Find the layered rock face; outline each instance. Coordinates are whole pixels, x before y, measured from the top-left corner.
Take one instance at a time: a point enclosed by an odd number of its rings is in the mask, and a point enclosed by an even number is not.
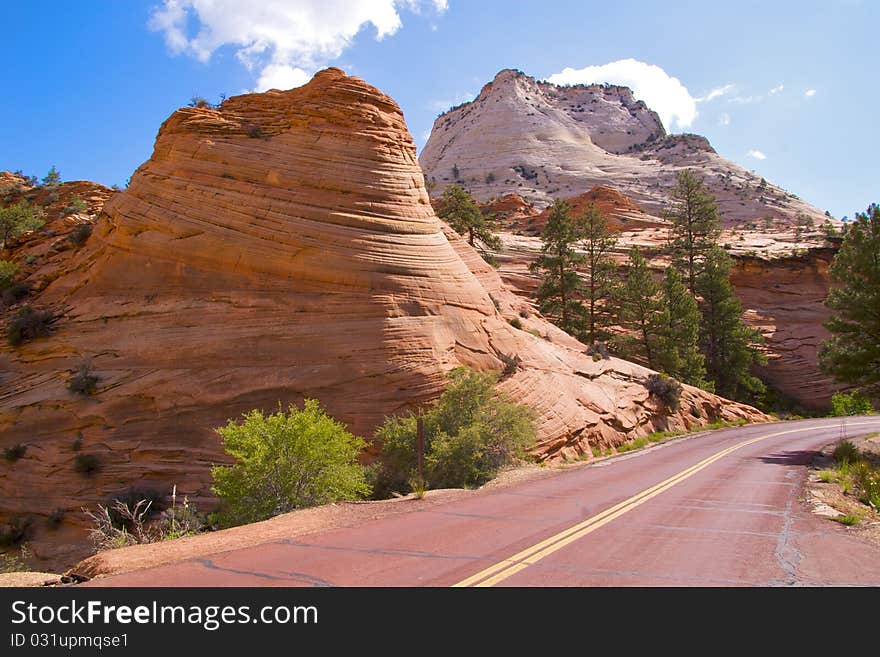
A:
[[[477,98],[438,117],[419,160],[427,178],[436,180],[438,195],[446,185],[458,182],[481,200],[514,192],[542,208],[556,198],[567,198],[583,194],[596,185],[610,185],[635,201],[649,214],[659,215],[668,202],[669,191],[674,187],[677,170],[694,167],[717,197],[726,225],[733,226],[769,217],[778,222],[794,223],[801,214],[822,223],[825,219],[824,213],[737,165],[719,156],[705,138],[695,135],[667,135],[657,115],[634,97],[629,88],[602,84],[560,87],[534,79],[518,71],[504,70],[482,89]]]
[[[436,398],[445,386],[445,373],[458,365],[501,371],[514,355],[522,360],[502,381],[501,390],[535,410],[539,432],[538,458],[575,457],[657,429],[692,427],[717,419],[764,419],[756,410],[686,387],[680,409],[670,415],[644,389],[648,369],[615,359],[593,361],[581,345],[529,310],[467,244],[444,227],[433,212],[403,115],[392,99],[359,79],[328,68],[302,88],[232,97],[218,109],[184,107],[161,126],[152,158],[134,173],[129,188],[110,197],[93,235],[62,274],[29,302],[59,316],[51,336],[0,351],[0,448],[25,443],[24,457],[0,470],[0,519],[33,518],[31,543],[37,556],[58,564],[83,556],[83,507],[93,508],[133,486],[167,493],[172,485],[204,509],[211,509],[210,465],[225,460],[215,428],[251,409],[271,410],[312,397],[357,433],[368,437],[385,416],[409,410]],[[84,397],[66,389],[71,375],[86,360],[99,378],[95,395]],[[57,508],[66,514],[59,529],[41,522]],[[97,470],[81,467],[84,453],[97,460]],[[520,317],[522,330],[508,323]]]

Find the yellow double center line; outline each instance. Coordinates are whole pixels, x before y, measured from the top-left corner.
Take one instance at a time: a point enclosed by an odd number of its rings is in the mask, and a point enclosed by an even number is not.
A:
[[[744,441],[721,451],[665,480],[615,505],[604,511],[558,533],[453,585],[455,587],[487,587],[492,586],[508,578],[583,537],[699,472],[713,463],[739,449],[763,440],[788,434],[806,431],[814,431],[818,427],[811,427],[784,431],[768,434]],[[847,426],[859,426],[872,423],[854,423]]]

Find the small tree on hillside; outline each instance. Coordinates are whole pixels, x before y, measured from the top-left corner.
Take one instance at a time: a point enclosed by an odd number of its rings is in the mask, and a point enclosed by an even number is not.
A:
[[[543,231],[541,253],[530,267],[531,271],[542,274],[542,281],[537,293],[539,310],[555,324],[571,335],[578,337],[582,335],[588,318],[588,311],[583,302],[584,282],[576,270],[585,263],[586,257],[575,249],[584,236],[581,226],[573,220],[568,204],[558,199],[550,208],[546,226]]]
[[[491,217],[483,213],[474,199],[467,191],[457,185],[450,185],[444,191],[439,200],[437,215],[448,223],[459,234],[467,237],[468,243],[477,249],[486,261],[494,264],[495,259],[491,252],[500,250],[502,246],[500,238],[493,233]]]
[[[24,200],[14,205],[0,208],[0,248],[6,248],[9,240],[17,237],[26,232],[40,228],[45,223],[42,219],[42,212],[37,210]]]
[[[742,318],[742,307],[735,295],[729,279],[732,265],[730,257],[719,247],[715,247],[707,254],[703,269],[697,281],[697,288],[702,300],[701,345],[705,360],[708,377],[714,382],[716,393],[731,399],[749,401],[766,390],[760,379],[751,374],[752,366],[766,363],[766,358],[753,346],[764,341],[759,331],[746,327]]]
[[[631,331],[634,337],[624,344],[624,350],[632,355],[639,354],[644,358],[649,368],[656,369],[656,361],[662,305],[659,295],[659,287],[638,247],[633,247],[630,252],[630,258],[626,275],[626,281],[615,290],[615,304],[618,322],[622,327]]]
[[[679,380],[692,385],[703,387],[707,387],[704,357],[699,348],[700,321],[701,317],[696,299],[691,295],[676,268],[670,266],[666,271],[661,293],[662,307],[658,328],[660,334],[657,352],[657,361],[658,369]]]
[[[672,221],[671,234],[671,245],[674,261],[684,274],[688,288],[692,294],[696,294],[696,281],[702,269],[702,262],[709,251],[716,243],[720,232],[718,211],[715,199],[707,190],[704,183],[689,168],[677,173],[677,185],[671,194],[670,205],[665,215]]]
[[[830,272],[834,285],[825,303],[835,313],[825,325],[833,336],[823,346],[820,352],[820,363],[824,371],[832,375],[840,382],[855,386],[874,397],[880,397],[880,205],[872,204],[864,214],[858,213],[846,233],[840,248],[831,265]]]
[[[299,508],[323,504],[339,500],[359,498],[369,494],[370,488],[365,479],[365,471],[357,459],[365,445],[364,441],[348,432],[345,426],[326,414],[316,400],[306,399],[301,410],[292,405],[287,413],[281,410],[268,416],[256,409],[246,414],[241,424],[229,421],[227,425],[216,430],[222,438],[225,450],[237,460],[232,466],[216,466],[212,469],[213,489],[222,502],[221,523],[228,526],[260,521]]]
[[[59,173],[54,165],[53,165],[42,180],[42,184],[47,187],[56,187],[61,181],[60,173]]]
[[[582,244],[585,257],[583,271],[586,275],[587,316],[586,337],[588,343],[592,345],[600,336],[600,332],[609,324],[608,318],[611,313],[607,303],[612,291],[616,266],[610,255],[617,241],[610,232],[606,221],[599,210],[591,203],[580,221],[583,237]]]

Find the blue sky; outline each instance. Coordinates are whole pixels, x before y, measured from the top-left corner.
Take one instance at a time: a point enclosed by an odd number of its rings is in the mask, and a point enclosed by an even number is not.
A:
[[[65,180],[82,179],[121,185],[150,154],[159,124],[196,94],[214,100],[273,83],[295,83],[326,64],[340,66],[392,95],[400,103],[417,143],[422,146],[435,116],[444,108],[472,98],[501,68],[517,68],[539,78],[591,66],[593,75],[629,76],[663,107],[668,129],[706,135],[718,152],[837,216],[851,215],[880,200],[880,132],[877,121],[879,59],[875,30],[880,21],[880,4],[873,0],[692,2],[675,0],[598,2],[460,0],[236,0],[50,0],[4,4],[1,15],[7,28],[0,46],[4,99],[0,106],[0,167],[42,176],[54,163]]]

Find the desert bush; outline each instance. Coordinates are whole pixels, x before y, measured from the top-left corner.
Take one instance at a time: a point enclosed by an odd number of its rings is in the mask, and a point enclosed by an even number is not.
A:
[[[70,199],[69,203],[62,211],[63,217],[71,214],[82,213],[88,210],[88,204],[82,199],[78,195],[74,194]]]
[[[856,390],[849,393],[841,392],[834,393],[831,400],[831,416],[849,416],[870,414],[875,412],[869,399]]]
[[[0,260],[0,289],[4,289],[10,286],[13,282],[14,278],[18,272],[19,268],[17,264],[10,261]]]
[[[248,136],[252,138],[260,138],[265,137],[261,129],[258,125],[253,124],[249,124],[245,127],[245,131]]]
[[[19,443],[4,450],[4,456],[6,460],[10,462],[14,462],[18,460],[23,457],[27,449],[26,445]]]
[[[244,415],[244,421],[239,424],[230,420],[226,426],[216,430],[221,437],[226,452],[235,458],[236,464],[229,466],[217,466],[212,469],[213,487],[222,504],[218,519],[221,525],[229,526],[258,521],[299,508],[318,505],[344,499],[360,498],[370,493],[364,470],[357,460],[366,442],[348,432],[345,426],[327,415],[316,400],[306,398],[302,410],[292,405],[286,413],[281,410],[269,416],[256,409]]]
[[[498,374],[475,372],[462,367],[450,372],[450,384],[435,405],[422,414],[425,441],[424,464],[424,480],[430,488],[477,486],[491,479],[500,468],[522,458],[535,437],[534,419],[530,409],[513,404],[494,390]],[[378,494],[389,494],[393,491],[408,492],[417,478],[417,456],[416,449],[417,415],[389,417],[375,434],[381,444],[380,467],[376,485]]]
[[[504,364],[501,376],[502,379],[510,377],[519,370],[522,362],[522,359],[516,354],[509,355],[502,352],[498,352],[498,357]]]
[[[92,225],[87,223],[78,225],[68,236],[68,240],[74,245],[78,247],[84,245],[91,235],[93,231]]]
[[[514,317],[514,318],[508,320],[508,323],[513,327],[517,329],[522,330],[523,329],[523,325],[521,321],[518,317]]]
[[[31,282],[23,282],[13,283],[0,292],[0,307],[7,307],[16,303],[26,296],[30,292],[31,286]]]
[[[211,108],[212,104],[208,100],[203,97],[199,96],[193,96],[188,104],[189,107],[206,108]]]
[[[861,455],[858,449],[851,441],[843,441],[835,447],[832,453],[832,458],[838,463],[847,463],[852,464],[857,462],[861,459]]]
[[[55,508],[47,517],[46,522],[50,529],[57,529],[61,524],[66,514],[65,510],[61,508]]]
[[[26,305],[19,310],[19,312],[8,321],[8,341],[13,346],[17,346],[27,341],[40,337],[44,337],[50,335],[52,323],[55,319],[55,314],[48,310],[33,309],[30,305]]]
[[[146,500],[139,501],[132,507],[119,499],[111,505],[98,505],[97,511],[82,510],[91,521],[92,526],[89,530],[89,537],[97,550],[102,550],[118,548],[136,544],[150,543],[161,539],[158,529],[150,526],[148,522],[151,504]],[[118,522],[116,518],[122,518],[122,523]]]
[[[101,466],[99,457],[94,454],[78,453],[74,460],[74,470],[82,475],[89,476],[97,472]]]
[[[32,523],[32,519],[19,516],[14,516],[8,521],[6,525],[0,528],[0,547],[7,547],[19,544],[25,541],[29,535]]]
[[[124,508],[130,511],[141,508],[144,520],[150,519],[159,515],[165,507],[162,493],[155,489],[131,487],[125,492],[114,496],[107,501],[104,506],[108,509],[111,520],[115,527],[131,531],[135,529],[131,523],[131,512],[120,513],[119,509]]]
[[[172,490],[172,505],[163,512],[160,517],[160,524],[163,540],[169,540],[199,533],[205,529],[206,521],[204,517],[193,504],[189,502],[188,497],[184,496],[182,503],[178,504],[176,485]]]
[[[851,476],[854,490],[861,502],[872,507],[876,510],[880,510],[880,469],[874,467],[866,461],[856,462],[851,471]]]
[[[679,409],[682,386],[676,379],[657,373],[649,375],[646,381],[645,386],[651,395],[657,398],[666,409],[673,412]]]
[[[98,383],[100,379],[94,372],[90,361],[84,360],[79,365],[73,375],[69,380],[67,386],[68,390],[77,394],[88,396],[94,394]]]

